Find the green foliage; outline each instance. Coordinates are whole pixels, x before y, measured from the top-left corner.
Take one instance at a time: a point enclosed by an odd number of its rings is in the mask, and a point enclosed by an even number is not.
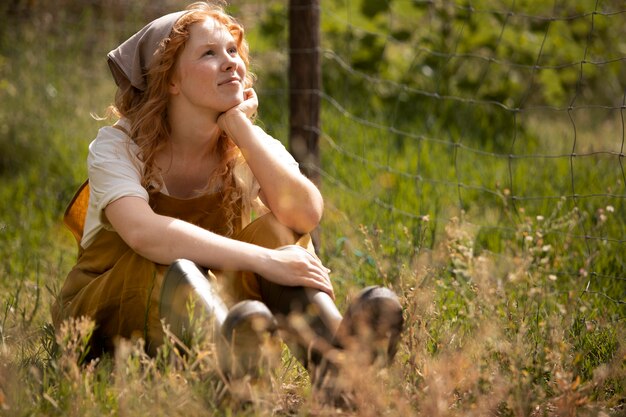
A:
[[[362,15],[370,19],[374,18],[377,15],[388,10],[390,5],[390,2],[386,0],[381,1],[369,0],[363,0],[361,4],[361,8],[360,8]]]
[[[324,84],[327,91],[358,91],[363,94],[361,103],[383,111],[394,110],[390,116],[396,120],[409,119],[423,121],[424,108],[437,115],[443,126],[462,122],[467,130],[484,139],[482,143],[501,151],[507,151],[516,110],[539,105],[566,108],[574,98],[579,105],[585,102],[610,103],[624,70],[610,64],[591,65],[619,55],[613,39],[624,39],[624,25],[617,24],[608,5],[605,14],[593,14],[595,2],[579,2],[574,5],[554,6],[534,0],[521,3],[478,1],[470,4],[442,2],[410,2],[389,0],[380,2],[367,1],[327,4],[328,10],[322,19],[325,48],[333,51],[345,62],[339,63],[336,58],[326,63]],[[353,7],[360,4],[361,15],[354,13]],[[357,77],[347,77],[349,72],[356,73]],[[580,84],[581,74],[586,82]]]

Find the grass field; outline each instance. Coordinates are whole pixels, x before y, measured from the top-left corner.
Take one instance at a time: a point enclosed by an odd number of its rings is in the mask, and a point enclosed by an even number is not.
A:
[[[514,160],[467,151],[455,154],[450,144],[434,140],[410,140],[348,118],[326,102],[323,113],[322,188],[327,206],[321,230],[322,258],[332,271],[341,308],[364,285],[380,283],[393,287],[403,301],[406,327],[395,363],[384,371],[361,369],[346,374],[355,387],[356,412],[321,407],[312,394],[307,375],[285,349],[282,367],[253,389],[249,402],[238,401],[216,372],[214,346],[200,339],[186,355],[178,355],[168,344],[157,358],[146,357],[139,341],[124,343],[115,356],[81,367],[77,365],[93,325],[85,321],[71,323],[56,332],[51,328],[49,307],[76,255],[75,241],[61,223],[62,212],[77,186],[84,180],[87,145],[104,121],[96,121],[90,113],[102,114],[115,93],[103,55],[139,25],[113,30],[113,14],[92,7],[71,9],[69,0],[64,8],[10,18],[3,14],[0,54],[0,416],[200,416],[209,415],[520,416],[626,416],[626,281],[624,262],[624,185],[614,160],[605,163],[600,159],[575,160],[576,191],[583,194],[602,188],[603,196],[575,201],[563,198],[511,202],[509,182],[520,186],[512,191],[527,195],[568,195],[571,191],[570,159]],[[546,120],[539,117],[526,121],[527,128],[517,142],[519,153],[569,152],[572,128],[568,120]],[[277,137],[285,137],[287,129],[284,94],[274,94],[281,80],[264,78],[262,56],[258,65],[261,122]],[[614,142],[619,152],[620,123],[619,116],[598,124],[579,122],[578,152],[592,151]],[[476,146],[461,124],[444,131],[445,124],[415,124],[394,121],[394,129],[463,144],[474,150]],[[362,110],[356,96],[347,106],[372,122],[390,123],[384,112]],[[423,182],[401,174],[418,167]],[[250,29],[251,45],[263,45],[255,28]],[[567,141],[544,141],[548,137],[565,137]]]

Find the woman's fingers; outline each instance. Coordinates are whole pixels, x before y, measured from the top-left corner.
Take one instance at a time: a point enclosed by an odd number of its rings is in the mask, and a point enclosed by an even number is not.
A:
[[[329,274],[330,270],[323,265],[321,261],[317,257],[300,246],[295,245],[291,245],[277,249],[283,255],[288,255],[282,259],[286,262],[287,272],[288,276],[281,278],[276,276],[276,282],[284,285],[297,286],[302,286],[314,288],[329,294],[334,300],[334,293]]]
[[[244,112],[247,117],[251,117],[257,111],[258,105],[258,99],[255,92],[253,88],[251,88],[244,90],[244,100],[239,106],[240,110]]]
[[[244,100],[248,100],[252,99],[258,101],[258,99],[255,91],[253,88],[249,88],[244,90]]]
[[[308,285],[304,285],[315,288],[327,293],[334,299],[334,292],[330,278],[329,274],[329,270],[320,264],[315,266],[305,278]]]
[[[328,283],[322,281],[312,280],[309,285],[305,285],[303,286],[310,287],[316,289],[317,289],[326,293],[334,300],[335,298],[334,291],[332,285]]]
[[[228,131],[228,123],[237,122],[238,118],[234,117],[229,121],[230,116],[237,116],[242,113],[246,118],[250,118],[256,113],[258,106],[258,99],[254,90],[251,88],[244,90],[243,98],[244,100],[225,112],[218,116],[217,123],[222,130]]]

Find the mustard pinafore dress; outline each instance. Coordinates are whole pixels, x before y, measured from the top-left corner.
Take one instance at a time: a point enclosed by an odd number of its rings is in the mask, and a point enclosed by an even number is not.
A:
[[[113,350],[119,338],[133,339],[139,337],[144,338],[148,352],[154,352],[163,341],[163,332],[159,308],[160,295],[164,274],[169,266],[156,263],[134,252],[116,232],[102,229],[96,236],[93,242],[86,248],[79,247],[77,262],[68,275],[52,309],[52,316],[56,329],[67,318],[85,316],[93,320],[96,326],[91,341],[91,355],[96,356]],[[151,193],[149,203],[155,213],[185,221],[221,235],[227,234],[225,213],[221,206],[222,193],[218,192],[189,199],[179,199],[160,193]],[[314,253],[310,236],[297,234],[283,225],[270,213],[260,217],[242,229],[241,224],[242,209],[238,204],[232,238],[269,248],[277,248],[284,245],[297,244]],[[245,299],[261,299],[258,276],[250,272],[227,272],[209,271],[216,276],[228,304]],[[89,186],[87,181],[79,189],[65,212],[64,222],[80,244],[89,198]]]

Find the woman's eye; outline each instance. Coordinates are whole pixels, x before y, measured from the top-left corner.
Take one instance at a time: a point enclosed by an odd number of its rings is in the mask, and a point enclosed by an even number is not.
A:
[[[205,56],[206,55],[212,56],[216,54],[214,52],[213,50],[209,50],[205,52]]]

